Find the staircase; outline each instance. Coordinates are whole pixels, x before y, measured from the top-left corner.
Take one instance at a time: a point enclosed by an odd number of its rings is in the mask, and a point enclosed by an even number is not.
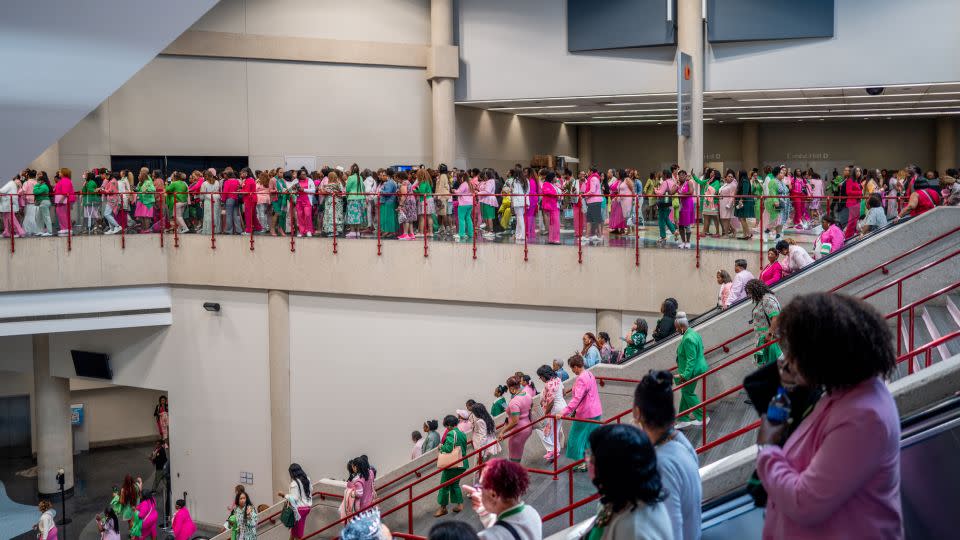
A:
[[[218,0],[168,0],[164,1],[134,0],[33,0],[21,2],[3,2],[0,37],[4,54],[0,55],[0,68],[4,81],[0,91],[0,122],[17,135],[6,138],[0,149],[0,173],[6,178],[13,176],[60,138],[216,4]]]
[[[960,320],[958,306],[960,287],[960,250],[953,249],[960,237],[960,208],[940,208],[866,240],[775,287],[775,291],[785,306],[793,296],[823,290],[825,284],[837,283],[831,290],[866,298],[900,328],[913,328],[913,336],[903,336],[899,352],[917,351],[900,359],[914,361],[903,361],[903,376],[939,361],[960,345]],[[745,403],[739,382],[753,369],[754,336],[747,326],[751,306],[742,304],[707,319],[697,326],[706,344],[710,368],[697,388],[712,421],[701,429],[684,431],[699,452],[702,466],[753,445],[757,414]],[[525,499],[542,513],[545,537],[594,514],[595,491],[585,476],[569,470],[575,463],[546,464],[540,443],[534,435],[528,442],[523,460],[531,475],[531,490]],[[435,492],[440,480],[433,465],[437,456],[432,452],[405,466],[382,477],[378,482],[378,502],[388,525],[401,538],[421,538],[436,520],[428,514],[435,508]],[[675,363],[676,337],[623,365],[601,365],[592,369],[600,382],[605,422],[628,421],[635,382],[650,369],[670,369]],[[332,481],[322,481],[315,485],[321,498],[307,525],[308,537],[331,538],[341,529],[336,510],[343,487]],[[262,515],[260,538],[286,538],[286,530],[276,522],[279,505]],[[469,510],[450,518],[466,520],[479,527],[475,515]],[[473,482],[476,460],[471,458],[472,469],[468,471],[461,483]],[[869,269],[843,281],[850,275],[850,268]]]

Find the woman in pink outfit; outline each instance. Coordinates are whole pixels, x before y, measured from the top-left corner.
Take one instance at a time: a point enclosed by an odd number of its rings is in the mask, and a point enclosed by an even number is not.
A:
[[[621,203],[619,198],[614,197],[609,199],[609,219],[608,224],[611,234],[622,234],[626,229],[626,220]],[[610,193],[619,195],[621,186],[627,182],[619,179],[614,175],[612,169],[607,173],[611,178],[609,185]]]
[[[565,457],[575,461],[583,459],[589,436],[598,426],[602,415],[602,410],[596,378],[591,372],[585,369],[583,358],[577,354],[568,360],[568,364],[576,377],[573,389],[573,397],[557,418],[573,416],[581,420],[590,420],[590,422],[574,421],[571,426]],[[585,462],[575,470],[585,471],[587,467]]]
[[[560,221],[559,198],[560,190],[555,186],[556,174],[551,171],[546,174],[545,180],[542,184],[541,189],[542,210],[546,215],[548,224],[549,232],[548,240],[550,244],[560,244]]]
[[[768,495],[763,539],[788,538],[795,539],[862,538],[897,540],[904,538],[900,490],[900,423],[898,409],[883,379],[896,367],[892,333],[883,317],[872,307],[853,297],[828,293],[815,293],[795,298],[778,316],[781,347],[784,354],[778,362],[779,369],[809,387],[822,386],[826,392],[795,431],[783,441],[784,423],[773,424],[764,414],[758,434],[757,473]]]
[[[839,251],[843,246],[845,242],[844,234],[837,225],[835,218],[828,214],[824,214],[821,219],[821,224],[823,231],[818,237],[815,242],[815,247],[813,257],[818,258]]]
[[[141,531],[139,538],[143,539],[147,538],[156,539],[157,535],[158,511],[157,506],[151,491],[145,491],[141,498],[141,501],[137,507],[137,511],[142,522]]]
[[[528,241],[535,241],[536,237],[536,216],[539,209],[540,200],[538,196],[540,193],[540,186],[537,178],[532,169],[528,168],[523,171],[528,179],[528,191],[527,204],[524,217],[526,230],[525,234]]]
[[[305,234],[310,238],[314,232],[313,217],[313,209],[311,198],[316,192],[316,185],[313,180],[309,177],[305,171],[300,171],[298,180],[295,185],[297,194],[296,197],[296,208],[297,236],[301,237]]]
[[[805,198],[809,196],[809,187],[800,169],[795,169],[793,175],[786,178],[786,183],[790,190],[790,196],[794,213],[793,218],[794,225],[798,229],[806,228],[809,220],[808,209],[808,204]]]
[[[784,267],[779,261],[779,254],[775,248],[771,248],[767,250],[768,265],[762,269],[759,277],[766,285],[770,286],[782,279],[784,275]]]
[[[180,499],[175,502],[176,510],[172,522],[172,527],[174,536],[174,540],[189,540],[196,531],[196,527],[188,508],[186,506],[185,500]]]
[[[518,430],[522,430],[510,436],[508,443],[508,452],[510,461],[521,462],[526,441],[533,434],[531,429],[521,429],[531,424],[532,395],[525,389],[523,380],[516,376],[512,376],[506,380],[506,385],[512,397],[507,407],[508,423],[498,432],[498,441],[503,439],[504,435]]]
[[[54,202],[59,231],[58,235],[67,235],[71,227],[70,210],[77,197],[71,178],[72,172],[69,168],[60,168],[60,178],[54,186]]]

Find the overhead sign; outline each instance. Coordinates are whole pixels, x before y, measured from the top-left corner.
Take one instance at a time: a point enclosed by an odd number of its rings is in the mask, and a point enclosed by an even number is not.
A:
[[[679,51],[677,64],[678,68],[677,99],[678,99],[677,108],[677,119],[678,135],[688,137],[691,135],[692,100],[693,84],[692,78],[693,72],[692,57],[688,54]]]

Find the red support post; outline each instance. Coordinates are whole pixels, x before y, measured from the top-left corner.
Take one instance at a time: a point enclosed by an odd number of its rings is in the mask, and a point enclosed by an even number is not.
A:
[[[527,262],[528,260],[528,240],[525,230],[524,232],[524,261]],[[530,194],[523,195],[529,200],[526,201],[528,206],[530,203]],[[524,206],[524,213],[525,211],[527,206]]]
[[[898,313],[897,318],[896,337],[897,335],[897,354],[899,357],[902,353],[902,313]],[[897,283],[897,309],[899,310],[902,306],[902,281]]]
[[[576,238],[578,251],[578,263],[582,264],[583,259],[582,254],[582,247],[583,233],[586,229],[587,225],[585,221],[586,216],[582,214],[582,195],[578,193],[577,200],[577,206],[574,212],[581,212],[581,226],[579,231],[577,231],[575,226],[575,233],[579,233],[579,238]]]
[[[407,506],[407,512],[408,526],[407,528],[408,534],[413,534],[413,502],[412,504],[413,496],[413,489],[412,484],[408,489],[408,499],[410,502]]]
[[[707,397],[707,378],[705,375],[701,381],[702,411],[702,433],[701,446],[707,443],[707,409],[706,405]]]
[[[16,228],[15,223],[16,217],[13,209],[14,207],[14,201],[13,197],[16,195],[9,195],[10,221],[10,226],[8,231],[7,231],[10,235],[10,241],[11,253],[15,253],[15,246]]]
[[[332,222],[333,226],[333,253],[336,254],[338,253],[338,243],[337,236],[338,238],[337,220],[336,199],[337,195],[335,191],[332,195],[333,199],[332,198],[333,202],[331,210],[333,214]]]
[[[568,505],[572,505],[574,501],[574,489],[573,472],[573,468],[567,469],[568,477]],[[569,511],[569,526],[573,527],[574,523],[574,510],[572,507]]]
[[[381,220],[381,197],[378,192],[377,199],[377,213],[376,211],[377,219],[377,255],[382,256]]]
[[[702,219],[701,206],[701,195],[698,195],[696,199],[695,215],[696,215],[695,221],[696,225],[696,253],[695,257],[696,261],[696,268],[700,268],[700,221]]]
[[[640,256],[639,258],[640,251],[639,248],[639,221],[641,217],[640,197],[639,193],[635,193],[634,216],[635,244],[635,266],[639,267]],[[698,248],[699,250],[699,243]]]
[[[759,206],[760,212],[758,224],[759,248],[759,260],[758,271],[763,267],[764,255],[764,240],[765,234],[763,226],[763,217],[765,209],[764,200],[763,202],[764,196],[762,194],[758,197],[760,202]]]
[[[68,199],[66,203],[68,208],[67,215],[67,222],[66,226],[68,234],[67,235],[67,242],[68,251],[72,251],[72,205]],[[63,224],[58,224],[62,230]]]
[[[932,362],[932,348],[928,348],[925,352],[925,368],[929,368]]]
[[[476,220],[478,209],[478,201],[477,196],[474,192],[473,197],[473,201],[474,203],[472,208],[471,213],[470,219],[473,220],[474,229],[472,237],[473,260],[477,260],[477,256],[476,239],[479,233],[479,229],[476,225]]]
[[[558,480],[559,443],[559,421],[555,414],[553,417],[553,453],[554,451],[553,460],[553,479],[554,481]]]
[[[290,251],[295,253],[295,235],[294,230],[296,226],[296,220],[295,207],[292,194],[289,197],[290,208],[288,212],[288,218],[291,224],[289,232],[290,240]]]
[[[427,196],[425,193],[423,196],[423,205],[422,232],[424,244],[424,257],[427,259],[428,255],[427,224],[429,215],[427,211]]]
[[[174,247],[179,249],[179,228],[177,225],[177,219],[176,221],[177,213],[176,200],[176,196],[174,195],[173,213],[174,231]]]
[[[123,225],[121,225],[121,249],[125,250],[125,232],[127,220],[131,219],[130,213],[124,210],[120,210],[124,212],[125,218],[123,221]],[[120,196],[120,208],[122,209],[123,205],[123,201],[126,194]]]
[[[220,221],[220,216],[214,213],[213,194],[209,195],[210,208],[209,211],[210,215],[211,233],[211,249],[214,250],[216,249],[215,231]]]
[[[162,250],[164,247],[164,236],[167,223],[165,212],[165,200],[158,197],[156,200],[160,201],[160,219],[160,246]]]

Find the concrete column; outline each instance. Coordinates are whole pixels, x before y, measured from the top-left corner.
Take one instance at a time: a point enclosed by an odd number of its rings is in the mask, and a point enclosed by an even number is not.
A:
[[[577,127],[577,156],[580,161],[579,166],[579,171],[588,171],[593,164],[592,149],[592,126],[581,125]]]
[[[34,375],[34,405],[36,421],[36,442],[38,473],[38,491],[41,496],[51,496],[59,494],[59,485],[56,479],[58,469],[63,468],[65,476],[65,490],[70,494],[74,485],[73,446],[71,420],[69,379],[50,376],[49,336],[45,334],[32,336]]]
[[[430,74],[432,98],[433,161],[429,166],[436,167],[440,162],[452,166],[456,156],[456,131],[454,97],[454,77],[450,77],[448,72],[435,65]],[[436,64],[441,56],[441,49],[447,48],[453,45],[453,9],[452,0],[431,0],[431,46],[434,50],[431,57]]]
[[[758,122],[744,122],[742,125],[741,140],[742,160],[742,166],[744,170],[749,171],[753,168],[759,168],[760,163],[759,156],[759,149]]]
[[[621,326],[622,324],[622,311],[616,310],[597,310],[596,315],[596,324],[598,333],[602,331],[606,332],[610,335],[611,343],[614,347],[618,347],[619,340],[618,337],[622,332]]]
[[[689,137],[678,136],[678,165],[683,169],[699,173],[703,168],[703,126],[704,50],[702,12],[702,0],[679,0],[677,9],[678,37],[678,50],[690,55],[692,59],[692,81],[693,85],[691,115],[691,132]]]
[[[938,117],[936,127],[936,170],[943,176],[946,169],[958,166],[957,152],[956,129],[954,117]]]
[[[26,167],[39,171],[46,171],[51,178],[53,174],[59,167],[59,142],[55,142]]]
[[[293,461],[292,446],[290,388],[290,345],[289,322],[289,294],[285,291],[269,290],[268,295],[268,341],[271,429],[272,479],[273,492],[287,491],[290,483],[288,468]]]

